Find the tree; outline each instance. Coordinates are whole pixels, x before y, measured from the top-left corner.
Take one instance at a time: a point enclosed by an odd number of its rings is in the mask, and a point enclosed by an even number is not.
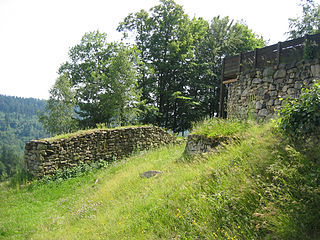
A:
[[[131,14],[119,25],[118,30],[123,32],[126,38],[130,32],[134,32],[136,45],[139,50],[142,63],[139,68],[143,78],[139,82],[139,86],[142,92],[142,98],[146,101],[146,105],[155,106],[155,117],[145,114],[145,122],[156,119],[158,125],[176,130],[177,108],[190,99],[183,95],[186,87],[184,69],[190,59],[192,58],[193,42],[191,31],[192,27],[190,26],[191,22],[188,16],[184,12],[181,6],[177,4],[172,0],[161,0],[162,3],[152,8],[150,14],[143,10],[135,14]],[[154,110],[148,113],[154,114]]]
[[[59,74],[67,76],[71,84],[71,88],[74,93],[76,110],[80,127],[85,128],[90,127],[94,127],[99,123],[106,123],[117,122],[124,125],[126,122],[135,120],[137,111],[134,107],[139,101],[140,94],[136,87],[136,83],[138,76],[136,68],[137,62],[137,55],[135,49],[126,47],[125,45],[113,42],[107,43],[106,34],[97,31],[84,34],[80,43],[70,49],[69,54],[70,61],[63,64],[59,69]]]
[[[194,63],[192,72],[193,74],[193,78],[198,80],[191,82],[192,95],[195,96],[196,101],[200,103],[197,107],[196,115],[213,117],[217,114],[219,106],[219,98],[221,77],[222,61],[224,57],[238,54],[242,52],[246,52],[266,45],[263,38],[254,33],[244,23],[232,21],[228,17],[220,18],[219,16],[213,18],[210,24],[208,25],[206,34],[196,46]]]
[[[128,37],[131,32],[135,38],[136,45],[140,52],[142,64],[139,69],[143,76],[138,86],[142,91],[142,98],[148,104],[156,106],[156,119],[158,125],[171,129],[175,132],[183,131],[191,127],[191,122],[209,115],[213,117],[218,110],[219,102],[218,97],[222,57],[253,49],[264,45],[263,39],[255,35],[246,25],[239,23],[234,23],[227,18],[214,18],[211,24],[200,18],[191,19],[184,13],[183,8],[172,0],[161,0],[159,5],[151,8],[150,13],[143,10],[135,14],[131,14],[119,25],[118,30],[123,32],[124,37]],[[145,122],[155,119],[146,113]]]
[[[315,34],[320,32],[320,5],[314,2],[314,0],[302,0],[301,2],[302,12],[302,16],[297,18],[290,18],[289,21],[289,38],[292,39],[302,37],[307,34]]]
[[[23,155],[19,155],[19,151],[13,146],[6,145],[2,145],[0,148],[0,180],[7,178],[9,176],[11,176],[16,173],[17,169],[22,168],[23,161],[22,156]]]
[[[39,120],[43,125],[45,129],[48,133],[55,134],[59,134],[64,133],[71,132],[77,128],[77,123],[75,117],[75,98],[74,91],[72,91],[70,82],[66,75],[61,75],[56,81],[54,85],[50,90],[50,97],[45,108],[39,115]]]
[[[138,74],[136,69],[137,55],[135,49],[130,49],[119,43],[116,55],[109,60],[108,64],[108,74],[98,73],[94,76],[101,79],[105,87],[108,86],[105,93],[101,95],[101,100],[102,108],[105,113],[107,122],[111,122],[122,126],[127,124],[137,122],[139,115],[139,110],[137,106],[140,102],[140,92],[137,88],[137,82]]]

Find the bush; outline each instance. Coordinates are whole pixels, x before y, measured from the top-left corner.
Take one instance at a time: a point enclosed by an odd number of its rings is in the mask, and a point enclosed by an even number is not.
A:
[[[320,126],[320,86],[319,82],[315,82],[311,89],[303,89],[299,98],[295,99],[287,100],[279,112],[280,117],[279,120],[279,126],[286,136],[288,136],[291,141],[297,143],[297,142],[301,143],[301,141],[311,142],[311,143],[319,140]]]

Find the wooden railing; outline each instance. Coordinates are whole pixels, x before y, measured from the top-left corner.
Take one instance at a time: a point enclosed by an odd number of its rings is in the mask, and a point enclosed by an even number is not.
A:
[[[242,72],[258,68],[266,68],[272,66],[278,65],[282,63],[289,64],[293,62],[299,61],[305,58],[309,58],[320,57],[320,32],[319,34],[309,35],[299,38],[279,43],[252,51],[229,57],[227,57],[223,60],[222,67],[222,78],[220,88],[219,116],[224,117],[225,89],[226,84],[229,84],[237,81],[237,76]]]
[[[282,63],[290,63],[296,61],[302,60],[304,56],[304,50],[306,39],[315,48],[319,49],[320,45],[320,33],[313,35],[307,35],[303,37],[279,43],[252,51],[229,57],[226,57],[224,60],[222,74],[222,81],[226,84],[235,81],[238,74],[244,71],[257,68],[265,68],[271,66],[278,65]]]

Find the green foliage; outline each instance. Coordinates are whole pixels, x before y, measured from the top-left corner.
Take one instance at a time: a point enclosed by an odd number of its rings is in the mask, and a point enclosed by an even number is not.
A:
[[[306,60],[319,59],[320,55],[318,45],[317,46],[316,42],[306,39],[303,44],[303,59]]]
[[[219,91],[222,57],[264,46],[264,40],[255,34],[245,25],[241,23],[235,23],[227,18],[215,17],[210,24],[202,18],[190,19],[181,6],[177,4],[172,0],[162,0],[158,6],[152,7],[148,13],[144,10],[127,16],[117,29],[123,32],[125,39],[131,33],[140,52],[141,63],[138,68],[141,75],[138,85],[142,92],[142,100],[149,106],[155,107],[146,109],[143,105],[142,123],[156,123],[161,126],[171,129],[175,132],[181,132],[191,128],[192,122],[202,119],[207,116],[213,117],[218,113],[219,99]]]
[[[249,123],[234,119],[233,119],[232,119],[210,118],[212,119],[207,119],[201,122],[195,123],[192,132],[192,134],[201,135],[213,138],[215,137],[230,136],[238,136],[242,134],[247,130]]]
[[[302,16],[297,18],[293,18],[289,19],[289,25],[290,31],[288,32],[289,36],[289,38],[294,39],[300,37],[302,37],[307,34],[315,34],[320,32],[320,5],[313,0],[303,0],[301,4],[302,10]]]
[[[73,93],[75,101],[75,108],[73,109],[79,115],[75,117],[81,128],[95,127],[97,123],[109,123],[113,122],[119,125],[124,125],[136,121],[139,112],[136,106],[140,100],[140,93],[136,87],[138,75],[136,68],[137,60],[135,48],[129,48],[123,44],[119,43],[107,43],[106,34],[97,31],[87,33],[82,37],[81,42],[70,49],[69,54],[69,61],[63,64],[59,69],[59,74],[70,81],[70,86],[69,91]]]
[[[25,142],[26,142],[32,139],[38,139],[47,136],[42,126],[38,120],[37,115],[38,111],[44,110],[45,105],[45,100],[41,100],[30,98],[22,98],[0,95],[0,146],[4,145],[15,146],[20,153],[24,148]]]
[[[19,170],[23,168],[23,163],[22,165],[23,160],[22,153],[15,146],[3,145],[0,148],[0,181],[3,180],[7,179],[8,177],[12,176],[18,172]]]
[[[79,177],[83,176],[87,174],[92,174],[98,170],[98,169],[105,168],[108,166],[108,162],[101,160],[91,163],[92,164],[81,163],[76,166],[72,168],[58,169],[53,175],[49,175],[45,176],[39,180],[35,181],[34,184],[46,184],[54,182],[59,182],[72,178]]]
[[[58,134],[71,132],[77,129],[77,122],[76,122],[74,110],[76,102],[75,101],[75,95],[71,88],[71,84],[69,80],[66,75],[64,75],[59,77],[56,81],[54,85],[50,90],[50,97],[44,110],[39,113],[39,120],[43,125],[47,132],[51,134]]]
[[[38,139],[47,136],[37,117],[37,112],[44,109],[45,101],[31,98],[23,98],[0,95],[0,181],[17,174],[22,170],[22,158],[24,147],[26,142],[32,139]]]
[[[296,99],[287,99],[286,102],[280,110],[279,113],[280,116],[279,121],[279,126],[290,139],[294,142],[309,140],[314,140],[319,139],[320,131],[320,86],[319,82],[315,82],[311,89],[302,89],[300,97]]]

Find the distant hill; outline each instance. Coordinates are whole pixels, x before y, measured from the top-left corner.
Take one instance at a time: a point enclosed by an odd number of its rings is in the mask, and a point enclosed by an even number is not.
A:
[[[33,98],[26,98],[0,95],[0,148],[6,145],[14,148],[18,151],[22,152],[24,148],[25,142],[26,142],[32,139],[38,139],[47,136],[42,126],[38,121],[37,112],[45,108],[46,101]]]

